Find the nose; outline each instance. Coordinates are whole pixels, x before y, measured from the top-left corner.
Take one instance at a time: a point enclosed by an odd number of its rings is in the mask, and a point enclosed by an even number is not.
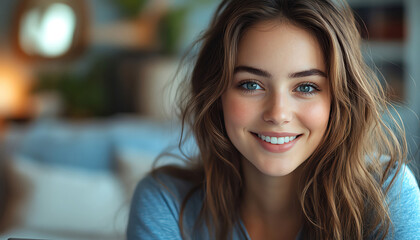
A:
[[[283,94],[277,93],[276,94],[272,94],[267,101],[265,105],[265,108],[263,114],[263,120],[268,123],[276,125],[283,125],[291,121],[293,116],[293,107],[292,107],[288,98],[287,94]]]

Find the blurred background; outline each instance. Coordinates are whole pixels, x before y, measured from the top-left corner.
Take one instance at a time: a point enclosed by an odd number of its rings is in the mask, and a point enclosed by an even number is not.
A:
[[[26,237],[50,239],[123,239],[129,203],[135,183],[149,170],[153,160],[161,151],[176,143],[180,130],[174,111],[174,88],[169,85],[174,79],[181,57],[207,25],[219,1],[214,0],[0,0],[0,132],[1,136],[0,213],[0,238],[15,237]],[[349,0],[361,27],[364,56],[369,65],[375,68],[382,82],[389,85],[387,93],[405,124],[413,168],[419,168],[420,120],[420,24],[420,0]],[[195,148],[193,141],[186,147]]]

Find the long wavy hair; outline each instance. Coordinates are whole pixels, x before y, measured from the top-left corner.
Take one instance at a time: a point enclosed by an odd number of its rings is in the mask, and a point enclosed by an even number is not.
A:
[[[228,138],[224,124],[221,97],[228,87],[233,76],[239,42],[249,27],[259,22],[269,20],[286,21],[308,31],[316,37],[324,54],[332,99],[329,122],[324,138],[310,157],[303,163],[300,188],[300,200],[301,210],[304,215],[304,230],[306,239],[364,239],[368,237],[382,239],[393,232],[385,197],[391,185],[386,188],[382,188],[393,167],[398,172],[406,157],[406,145],[401,120],[393,117],[389,110],[390,104],[386,99],[385,92],[374,72],[364,63],[360,48],[361,38],[352,12],[346,2],[335,0],[222,0],[208,29],[196,43],[199,49],[191,73],[182,86],[180,101],[183,132],[180,142],[180,148],[189,128],[195,139],[199,150],[198,155],[187,157],[190,164],[188,168],[165,167],[168,172],[193,182],[195,186],[183,201],[179,223],[182,233],[184,212],[187,201],[196,190],[203,191],[204,200],[198,222],[205,221],[210,233],[217,239],[228,239],[231,235],[233,227],[239,220],[243,178],[241,170],[241,155]],[[384,115],[391,121],[383,122]],[[386,162],[382,157],[387,156]]]

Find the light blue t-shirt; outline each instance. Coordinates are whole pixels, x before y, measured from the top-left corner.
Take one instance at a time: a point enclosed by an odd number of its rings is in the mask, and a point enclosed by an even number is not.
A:
[[[178,223],[181,205],[185,196],[192,187],[191,183],[163,174],[158,174],[156,179],[149,175],[142,179],[137,187],[132,200],[127,232],[127,240],[180,240],[182,239]],[[397,177],[387,196],[387,201],[389,204],[391,218],[394,228],[393,235],[387,237],[387,239],[416,240],[420,239],[420,192],[416,181],[410,169],[404,165]],[[184,218],[184,230],[189,239],[209,239],[209,235],[204,223],[198,230],[191,232],[198,216],[202,205],[203,193],[200,191],[196,191],[189,200],[186,206]],[[240,220],[233,230],[233,240],[250,239]],[[386,187],[391,179],[392,174],[385,183]],[[240,229],[241,225],[245,232],[243,234]],[[296,239],[302,239],[299,235]]]

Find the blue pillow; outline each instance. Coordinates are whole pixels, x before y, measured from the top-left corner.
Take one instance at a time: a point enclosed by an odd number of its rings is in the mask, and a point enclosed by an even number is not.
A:
[[[178,143],[181,131],[181,126],[179,123],[167,122],[158,122],[145,119],[130,121],[119,121],[114,127],[112,131],[114,143],[115,151],[128,151],[132,152],[137,150],[142,153],[147,153],[151,156],[156,156],[164,151],[170,151],[172,153],[179,154]],[[190,153],[196,150],[196,145],[193,139],[189,139],[184,149]]]
[[[103,122],[99,123],[95,122],[76,123],[52,121],[42,121],[33,124],[24,138],[17,150],[17,153],[41,163],[61,166],[82,168],[95,171],[104,171],[113,170],[114,166],[112,159],[112,141],[109,133],[107,124]]]

